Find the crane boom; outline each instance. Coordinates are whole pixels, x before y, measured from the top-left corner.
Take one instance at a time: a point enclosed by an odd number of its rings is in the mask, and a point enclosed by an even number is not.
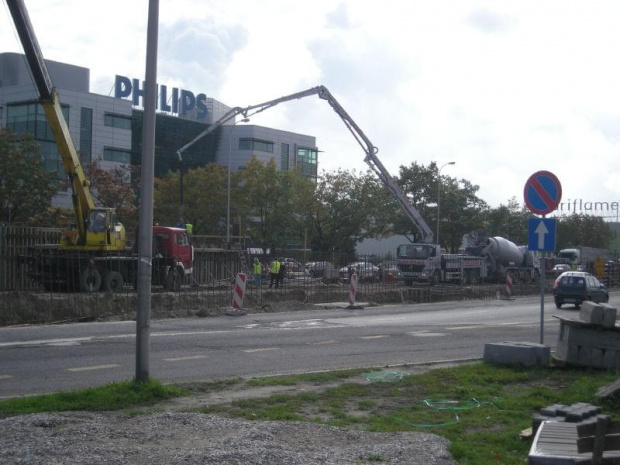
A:
[[[125,247],[124,228],[118,224],[114,226],[114,210],[109,208],[96,208],[90,189],[90,184],[86,177],[66,121],[63,114],[57,91],[53,86],[36,36],[23,0],[6,0],[25,54],[26,60],[39,96],[40,101],[53,134],[63,163],[63,168],[69,179],[72,192],[72,201],[76,217],[76,224],[77,232],[70,231],[63,235],[61,242],[62,247],[70,247],[75,246],[80,248],[97,250],[104,249],[120,250]],[[108,229],[114,227],[116,230],[113,238],[109,233],[104,236],[102,232],[88,231],[98,213],[103,214]]]
[[[331,107],[342,120],[364,151],[366,155],[364,160],[396,199],[419,232],[424,243],[433,243],[434,235],[431,229],[418,211],[408,200],[404,193],[376,155],[378,150],[325,86],[318,86],[262,103],[245,107],[234,107],[191,141],[176,152],[180,160],[182,152],[220,126],[238,115],[242,115],[246,118],[252,115],[266,110],[282,103],[314,95],[328,102]]]

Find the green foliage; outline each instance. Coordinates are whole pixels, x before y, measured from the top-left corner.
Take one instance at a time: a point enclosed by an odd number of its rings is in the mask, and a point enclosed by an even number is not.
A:
[[[452,251],[458,250],[463,235],[480,228],[483,213],[487,207],[486,203],[477,196],[478,186],[465,179],[458,179],[442,174],[440,179],[438,174],[439,167],[435,162],[431,162],[427,167],[414,162],[408,167],[400,166],[399,184],[410,201],[418,210],[432,231],[436,234],[437,216],[437,202],[439,197],[440,228],[439,239],[442,246]],[[418,241],[422,239],[418,231],[412,224],[410,219],[403,214],[397,221],[396,231],[401,234],[410,236],[412,241]]]
[[[188,170],[184,175],[184,202],[183,219],[194,226],[193,233],[203,235],[226,235],[227,193],[227,168],[214,164],[210,164],[205,167]],[[154,203],[154,221],[162,225],[175,225],[180,215],[180,172],[168,172],[163,178],[155,180]],[[238,176],[236,174],[231,176],[231,193],[236,192]],[[231,206],[237,208],[238,202],[236,197],[231,197]],[[231,210],[231,215],[237,210]]]
[[[0,414],[23,414],[52,411],[85,410],[101,411],[121,409],[137,405],[148,405],[168,398],[186,395],[185,390],[174,386],[165,386],[155,379],[147,382],[130,381],[118,383],[112,383],[105,386],[75,391],[62,392],[53,394],[5,400],[0,402]]]
[[[600,248],[604,249],[609,248],[614,237],[614,233],[609,226],[602,218],[597,216],[573,213],[572,215],[560,219],[557,226],[557,235],[556,242],[558,251],[562,249],[577,246],[582,246]]]
[[[392,231],[392,225],[395,215],[396,203],[389,193],[371,173],[359,174],[347,171],[340,170],[334,173],[324,173],[317,182],[315,195],[316,201],[313,206],[311,243],[313,250],[330,251],[352,252],[358,242],[368,237],[379,237],[389,235]]]
[[[91,185],[91,194],[93,195],[96,205],[109,208],[115,208],[117,219],[125,226],[126,230],[135,230],[138,223],[138,203],[135,189],[137,188],[131,184],[132,172],[135,168],[128,166],[122,166],[107,170],[101,169],[97,161],[95,161],[84,167],[85,174]]]
[[[6,128],[0,128],[0,223],[27,223],[31,217],[44,212],[51,206],[51,200],[56,191],[54,181],[56,174],[45,171],[44,161],[39,153],[38,145],[29,134],[17,134]]]
[[[532,216],[531,212],[524,206],[519,204],[515,196],[508,200],[508,205],[501,204],[496,208],[487,210],[484,215],[484,219],[481,225],[487,231],[490,236],[501,236],[519,245],[527,244],[528,238],[528,221]]]

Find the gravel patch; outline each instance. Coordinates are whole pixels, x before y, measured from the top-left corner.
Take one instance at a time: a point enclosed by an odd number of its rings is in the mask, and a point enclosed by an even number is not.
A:
[[[0,419],[0,463],[23,464],[143,464],[148,465],[191,464],[245,465],[252,464],[315,465],[372,464],[455,465],[448,451],[448,440],[436,435],[423,433],[373,433],[309,423],[291,422],[258,422],[230,419],[214,415],[172,412],[131,416],[116,412],[97,413],[83,412],[64,412],[26,415]]]

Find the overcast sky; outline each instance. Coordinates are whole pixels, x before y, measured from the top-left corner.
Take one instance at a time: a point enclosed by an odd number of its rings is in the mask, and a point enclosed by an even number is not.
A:
[[[379,150],[378,156],[394,176],[401,165],[457,162],[443,169],[442,174],[469,180],[480,187],[479,196],[495,207],[513,197],[523,203],[523,186],[530,175],[539,170],[552,171],[562,183],[563,201],[620,202],[620,60],[619,45],[620,1],[519,1],[297,0],[160,0],[158,83],[210,96],[230,106],[248,106],[319,85],[326,86]],[[45,58],[91,68],[91,92],[111,95],[115,74],[144,79],[148,1],[25,0]],[[254,117],[251,123],[315,136],[320,152],[320,170],[342,169],[366,170],[363,151],[328,104],[315,97],[281,105]],[[5,3],[0,22],[0,52],[22,52]]]

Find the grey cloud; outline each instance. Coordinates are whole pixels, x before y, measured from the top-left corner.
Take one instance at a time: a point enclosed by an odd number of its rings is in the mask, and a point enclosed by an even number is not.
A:
[[[248,31],[240,25],[226,26],[221,26],[209,20],[187,19],[160,28],[160,74],[187,80],[200,80],[194,85],[208,86],[212,94],[221,84],[223,75],[227,67],[231,62],[235,53],[246,45],[248,40]],[[205,70],[202,76],[195,73],[201,69]]]
[[[475,11],[474,11],[466,18],[465,22],[476,29],[485,33],[501,33],[506,32],[516,24],[516,20],[506,15],[502,15],[487,9],[480,9]]]

